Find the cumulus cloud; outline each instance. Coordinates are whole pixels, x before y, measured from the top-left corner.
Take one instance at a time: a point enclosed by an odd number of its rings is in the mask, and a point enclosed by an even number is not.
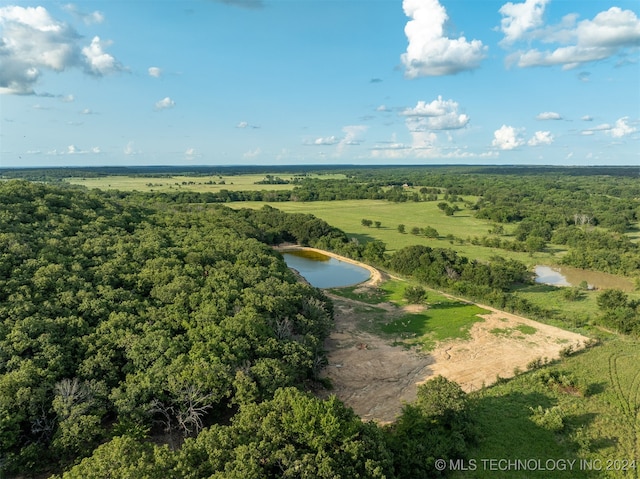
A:
[[[585,115],[581,117],[581,120],[586,121],[593,121],[593,117],[592,117],[589,115]]]
[[[560,120],[563,118],[562,117],[559,113],[555,112],[540,112],[536,117],[537,120]]]
[[[337,145],[336,153],[339,154],[348,146],[356,146],[362,144],[362,136],[367,130],[369,126],[363,125],[349,125],[342,128],[343,136],[338,136],[334,135],[323,137],[319,137],[311,141],[306,143],[307,145],[320,146],[328,146]]]
[[[526,32],[530,31],[543,25],[543,15],[545,7],[549,0],[527,0],[523,3],[513,3],[509,2],[502,6],[499,11],[503,17],[501,21],[501,29],[505,36],[503,42],[506,43],[512,43],[522,38]]]
[[[332,136],[316,138],[312,143],[313,145],[320,146],[334,145],[340,142],[340,138],[337,137],[333,135]]]
[[[175,105],[175,101],[173,100],[169,97],[166,97],[161,100],[155,103],[155,109],[158,110],[163,110],[173,108]]]
[[[82,47],[81,43],[82,37],[70,26],[53,18],[43,6],[33,7],[7,6],[0,8],[0,25],[2,29],[0,40],[0,56],[2,60],[2,67],[0,71],[0,93],[11,94],[34,94],[33,88],[45,70],[60,72],[72,67],[82,68],[86,73],[98,76],[109,74],[123,69],[122,65],[111,55],[106,52],[105,48],[109,43],[94,37],[90,45]]]
[[[73,4],[69,4],[62,6],[65,10],[71,13],[78,18],[87,25],[103,23],[105,18],[103,13],[99,11],[96,11],[88,13],[79,10],[77,6]]]
[[[636,127],[629,124],[629,116],[620,118],[612,125],[608,123],[601,124],[588,129],[582,130],[581,134],[587,136],[593,135],[596,132],[602,132],[614,138],[622,138],[638,131]]]
[[[528,142],[527,144],[530,146],[548,145],[552,144],[554,140],[553,136],[550,131],[537,131],[534,135]]]
[[[198,150],[192,147],[188,148],[187,148],[184,154],[185,155],[185,159],[190,160],[200,157],[201,155]]]
[[[444,100],[439,95],[438,98],[429,103],[420,100],[414,108],[408,108],[403,111],[402,115],[407,117],[407,125],[411,131],[440,130],[447,130],[464,128],[469,123],[469,117],[465,114],[459,113],[459,104],[452,100]]]
[[[105,52],[105,47],[108,47],[112,43],[109,41],[103,41],[96,35],[92,40],[90,45],[82,48],[82,53],[85,58],[86,67],[85,70],[89,73],[98,76],[102,76],[124,70],[122,66],[111,54]]]
[[[236,126],[236,128],[243,129],[249,128],[256,129],[260,128],[259,126],[250,124],[246,121],[240,121]]]
[[[494,139],[491,145],[501,150],[512,150],[521,146],[524,145],[524,141],[521,136],[519,131],[515,128],[511,126],[503,125],[502,127],[494,132]]]
[[[403,0],[403,8],[406,15],[411,18],[404,27],[408,42],[407,52],[401,55],[401,60],[405,67],[405,73],[408,78],[414,78],[424,76],[437,76],[453,74],[477,68],[484,57],[487,49],[479,40],[468,41],[464,36],[457,38],[448,38],[445,33],[444,28],[448,18],[445,8],[436,0]]]
[[[629,119],[628,117],[624,117],[617,120],[615,124],[609,131],[610,135],[615,138],[620,138],[628,135],[637,131],[637,128],[629,125],[628,123]]]
[[[148,71],[149,76],[156,78],[160,78],[162,74],[162,72],[161,68],[157,67],[150,67],[149,66]]]
[[[48,152],[48,154],[63,155],[77,155],[98,154],[102,153],[100,147],[96,146],[92,147],[88,150],[84,150],[72,144],[67,146],[67,148],[65,151],[61,151],[55,150]]]
[[[345,135],[339,144],[342,146],[355,145],[359,145],[362,141],[361,136],[367,131],[368,127],[364,125],[351,125],[349,126],[345,126],[342,130]]]
[[[129,141],[125,146],[123,150],[123,153],[128,156],[132,155],[136,155],[140,153],[140,151],[135,148],[135,146],[134,141]]]
[[[529,37],[539,39],[547,43],[557,43],[557,48],[550,50],[541,50],[534,48],[517,52],[509,56],[508,62],[516,64],[521,67],[550,66],[559,65],[564,69],[572,69],[586,63],[602,60],[624,53],[627,49],[636,49],[640,43],[640,21],[635,12],[617,7],[598,13],[592,20],[577,21],[578,16],[574,14],[565,16],[560,24],[547,27],[541,27],[530,32]]]
[[[243,154],[243,158],[255,158],[259,156],[262,152],[261,148],[256,148],[256,149],[248,151]]]

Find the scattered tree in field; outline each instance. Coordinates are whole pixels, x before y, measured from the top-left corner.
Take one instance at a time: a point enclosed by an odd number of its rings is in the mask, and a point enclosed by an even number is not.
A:
[[[563,289],[562,294],[564,298],[570,301],[577,301],[583,299],[586,295],[580,287],[567,287]]]
[[[422,232],[426,237],[431,238],[437,238],[440,236],[439,235],[438,231],[434,228],[430,226],[426,226],[423,230]]]
[[[420,233],[420,228],[416,226],[415,226],[411,228],[410,232],[414,235],[419,235]]]
[[[628,300],[628,296],[622,291],[618,289],[608,289],[599,294],[597,298],[597,303],[600,309],[604,311],[609,311],[614,310],[618,308],[626,308]]]
[[[418,285],[413,286],[406,286],[403,296],[409,303],[414,304],[420,304],[426,300],[426,292],[424,288]]]
[[[380,228],[381,226],[381,222],[379,221],[374,221],[374,224],[375,228]]]
[[[404,234],[406,232],[406,228],[404,224],[399,224],[397,228],[398,232],[402,234]]]
[[[362,226],[369,227],[371,227],[373,223],[373,221],[368,219],[362,219],[361,222]]]

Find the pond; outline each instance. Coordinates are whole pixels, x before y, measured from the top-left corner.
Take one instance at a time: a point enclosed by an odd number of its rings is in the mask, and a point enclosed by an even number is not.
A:
[[[319,288],[333,288],[351,286],[368,280],[371,274],[368,270],[359,266],[313,251],[299,250],[282,252],[285,261],[289,267],[294,269],[300,273],[312,286]]]
[[[579,286],[582,281],[586,281],[590,288],[605,289],[620,289],[624,291],[633,291],[634,287],[633,283],[627,279],[610,274],[565,266],[560,267],[543,265],[536,265],[534,270],[536,283],[548,284],[556,286]]]

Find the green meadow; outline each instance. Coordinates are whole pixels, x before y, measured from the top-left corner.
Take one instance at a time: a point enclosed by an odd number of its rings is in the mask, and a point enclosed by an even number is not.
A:
[[[461,202],[456,203],[461,210],[451,216],[447,216],[437,208],[438,201],[430,202],[410,202],[396,203],[383,200],[344,200],[340,201],[297,202],[246,202],[228,203],[229,207],[258,209],[266,204],[286,212],[297,213],[309,213],[346,232],[349,236],[364,242],[374,240],[379,240],[385,243],[388,251],[392,252],[410,245],[421,244],[432,247],[451,248],[468,257],[485,261],[496,255],[519,260],[529,265],[542,264],[555,264],[566,250],[561,247],[550,248],[550,251],[531,253],[515,252],[469,244],[461,244],[450,237],[463,239],[486,236],[493,225],[491,221],[475,218],[472,212]],[[412,227],[425,228],[427,225],[436,228],[439,238],[428,238],[422,235],[410,234]],[[381,227],[366,227],[361,224],[362,218],[381,222]],[[505,225],[506,237],[512,240],[513,225]],[[398,224],[404,224],[406,233],[399,233]],[[465,200],[476,201],[477,197],[464,197]]]
[[[640,350],[637,341],[616,337],[599,345],[537,370],[527,372],[507,381],[471,394],[473,413],[481,437],[468,457],[477,465],[474,471],[453,473],[454,478],[494,479],[593,478],[639,478],[640,444]],[[538,460],[556,469],[515,470],[514,460]],[[510,460],[512,465],[501,470],[489,460]]]
[[[278,190],[290,190],[294,188],[295,184],[255,184],[265,179],[266,174],[243,174],[238,175],[186,176],[182,175],[149,177],[151,176],[132,176],[118,175],[90,178],[74,177],[66,178],[65,181],[71,184],[81,185],[91,189],[95,188],[105,190],[138,191],[142,192],[161,191],[165,192],[174,191],[215,192],[225,189],[229,191]],[[340,174],[309,174],[305,177],[320,179],[343,179],[346,175]],[[283,174],[272,174],[284,180],[290,181],[299,175]]]
[[[368,319],[374,318],[373,323],[361,322],[362,327],[394,340],[395,344],[407,347],[416,347],[425,352],[431,350],[438,342],[453,339],[468,339],[470,329],[474,323],[484,320],[477,315],[490,312],[470,303],[454,300],[432,290],[427,290],[424,310],[416,313],[405,313],[398,309],[399,314],[389,314],[388,310],[380,308],[368,308]],[[383,303],[391,303],[398,308],[406,305],[403,295],[404,289],[411,283],[395,280],[390,280],[382,284],[379,288],[362,293],[356,292],[358,287],[331,289],[331,293],[372,305]]]

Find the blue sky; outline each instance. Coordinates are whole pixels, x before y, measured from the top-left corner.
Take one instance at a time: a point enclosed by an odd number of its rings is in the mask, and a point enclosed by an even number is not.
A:
[[[486,0],[274,0],[88,1],[75,2],[0,2],[0,167],[37,166],[298,164],[453,164],[640,165],[640,6],[637,1],[533,0],[510,2]]]

